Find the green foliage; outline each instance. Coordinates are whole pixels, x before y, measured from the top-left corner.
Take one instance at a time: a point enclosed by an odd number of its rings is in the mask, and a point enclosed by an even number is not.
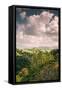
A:
[[[55,49],[49,50],[45,50],[43,51],[42,49],[34,48],[32,49],[23,49],[25,50],[20,49],[22,50],[16,49],[16,82],[23,82],[30,81],[28,82],[32,81],[36,81],[51,80],[58,80],[59,76],[59,51]]]
[[[30,62],[29,58],[28,58],[24,56],[17,56],[16,59],[16,74],[19,73],[20,70],[25,67],[29,68],[30,66]]]

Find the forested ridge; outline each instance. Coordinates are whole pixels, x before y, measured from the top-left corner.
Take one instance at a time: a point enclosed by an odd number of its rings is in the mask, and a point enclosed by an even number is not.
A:
[[[31,82],[38,81],[53,80],[58,80],[59,78],[59,49],[47,49],[37,48],[33,48],[31,49],[16,49],[16,82],[27,82],[28,81],[30,82],[33,81]]]

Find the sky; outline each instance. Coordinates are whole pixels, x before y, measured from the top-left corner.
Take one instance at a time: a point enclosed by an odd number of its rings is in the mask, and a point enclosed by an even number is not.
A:
[[[53,9],[49,10],[51,9],[47,9],[43,8],[45,9],[40,8],[42,9],[36,8],[38,9],[34,8],[16,8],[16,48],[20,48],[18,49],[25,48],[35,48],[33,47],[42,48],[49,48],[58,49],[58,40],[59,36],[58,38],[59,26],[59,12],[57,8],[57,10]]]

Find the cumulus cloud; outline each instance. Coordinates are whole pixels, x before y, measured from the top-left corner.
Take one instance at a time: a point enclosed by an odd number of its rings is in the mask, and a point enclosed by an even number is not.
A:
[[[25,12],[21,12],[20,15],[23,20],[26,16],[26,12],[24,11]]]
[[[50,11],[44,11],[39,14],[41,15],[35,15],[29,16],[27,17],[25,12],[23,12],[20,14],[22,18],[25,18],[26,16],[27,23],[22,24],[18,24],[17,26],[16,33],[16,46],[19,48],[30,48],[35,47],[39,47],[43,48],[41,47],[48,48],[58,48],[58,30],[59,32],[58,27],[58,19],[59,21],[58,16],[55,16],[54,15],[55,14],[48,12]],[[53,19],[53,15],[55,17]]]

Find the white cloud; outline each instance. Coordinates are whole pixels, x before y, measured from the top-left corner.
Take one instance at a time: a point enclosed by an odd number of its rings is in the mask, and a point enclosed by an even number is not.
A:
[[[17,48],[25,48],[40,47],[45,47],[54,48],[58,48],[58,16],[56,16],[53,18],[51,17],[55,14],[48,12],[50,11],[45,11],[43,12],[39,15],[34,15],[27,17],[26,16],[26,13],[25,12],[21,13],[21,17],[25,18],[25,16],[27,19],[27,23],[25,24],[18,24],[17,33],[16,38],[16,42]],[[51,19],[52,21],[49,23],[49,22]]]
[[[24,11],[25,12],[21,12],[20,15],[23,20],[26,16],[26,12]]]

